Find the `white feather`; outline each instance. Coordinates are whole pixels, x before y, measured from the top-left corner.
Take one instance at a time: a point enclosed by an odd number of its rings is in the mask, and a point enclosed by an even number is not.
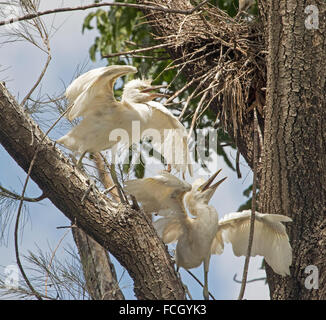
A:
[[[165,243],[177,241],[176,254],[177,265],[187,268],[194,268],[204,261],[209,261],[210,254],[222,254],[224,247],[224,242],[231,242],[235,256],[246,255],[248,246],[251,210],[226,214],[219,222],[218,215],[214,207],[207,204],[212,194],[206,187],[205,191],[200,185],[205,181],[197,179],[192,186],[165,171],[159,175],[149,178],[127,181],[126,190],[135,196],[147,213],[156,213],[161,216],[158,220],[154,221],[154,225],[159,235]],[[284,276],[289,274],[289,267],[292,261],[292,251],[287,233],[283,222],[293,221],[287,216],[271,214],[264,214],[256,212],[254,235],[251,256],[261,255],[265,257],[266,261],[276,273]],[[196,218],[188,217],[183,201],[192,204],[188,208]]]
[[[56,141],[70,149],[81,153],[90,152],[96,152],[111,148],[116,144],[117,140],[112,139],[112,133],[122,137],[121,145],[126,148],[133,143],[137,143],[148,134],[150,129],[155,130],[153,145],[163,156],[171,166],[185,174],[186,170],[192,175],[192,168],[189,149],[186,138],[187,134],[186,130],[176,117],[160,103],[151,101],[155,96],[141,89],[146,88],[152,89],[149,80],[132,80],[125,85],[121,102],[115,100],[114,96],[113,87],[117,78],[128,73],[133,73],[138,70],[131,66],[110,66],[92,70],[82,75],[72,82],[66,91],[66,95],[71,106],[67,116],[70,121],[82,115],[83,120],[68,133]],[[139,132],[132,132],[134,122],[139,124]],[[175,153],[171,155],[171,147],[174,143]],[[169,133],[164,135],[165,131]]]
[[[289,266],[291,265],[292,259],[292,252],[285,226],[281,223],[293,221],[290,218],[282,215],[272,214],[264,214],[257,212],[255,214],[254,234],[251,252],[251,256],[259,255],[264,256],[266,261],[276,273],[284,276],[290,274]],[[245,256],[247,252],[249,237],[250,222],[251,210],[244,210],[246,211],[232,213],[228,214],[221,219],[219,223],[220,228],[218,234],[222,234],[223,240],[232,244],[234,254],[237,256]]]
[[[116,101],[114,97],[113,87],[117,78],[129,73],[134,73],[138,70],[132,66],[125,66],[111,65],[113,66],[104,67],[91,70],[80,76],[72,82],[66,91],[66,96],[69,102],[72,106],[67,116],[68,120],[72,120],[80,116],[85,116],[90,113],[101,111],[102,105],[108,102],[115,103]]]

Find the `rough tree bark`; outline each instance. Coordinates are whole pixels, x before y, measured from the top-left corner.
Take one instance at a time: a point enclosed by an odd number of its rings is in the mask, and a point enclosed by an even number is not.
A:
[[[4,85],[0,83],[0,142],[13,159],[27,172],[37,147],[38,153],[31,173],[31,177],[53,204],[75,224],[107,250],[109,250],[126,269],[134,281],[134,291],[137,299],[185,299],[185,294],[183,286],[175,271],[169,254],[164,244],[158,237],[150,221],[141,212],[133,210],[128,206],[120,204],[115,208],[107,197],[96,191],[89,192],[83,203],[81,199],[88,189],[88,178],[79,170],[73,166],[44,134],[31,118],[24,111],[6,89]]]
[[[99,244],[79,228],[73,226],[72,231],[73,237],[78,249],[88,292],[93,300],[124,300],[124,296],[119,286],[116,276],[115,269],[106,250]]]
[[[311,2],[294,0],[282,1],[262,1],[268,9],[267,15],[268,45],[269,54],[268,65],[267,105],[266,109],[261,194],[261,206],[263,211],[288,215],[293,218],[293,222],[287,226],[293,250],[293,263],[291,269],[291,277],[282,278],[277,276],[267,267],[268,282],[272,299],[326,299],[326,218],[326,98],[325,94],[326,56],[326,37],[325,18],[325,3],[321,1],[314,2],[319,11],[319,29],[307,29],[304,22],[308,17],[304,10]],[[304,272],[307,265],[315,265],[319,272],[319,290],[305,288],[305,278],[309,275]]]

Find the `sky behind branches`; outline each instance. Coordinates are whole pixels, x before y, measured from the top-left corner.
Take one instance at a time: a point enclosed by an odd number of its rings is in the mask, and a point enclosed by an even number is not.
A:
[[[89,31],[82,35],[81,31],[84,18],[92,10],[61,13],[55,16],[44,16],[43,21],[50,26],[54,23],[57,30],[50,39],[50,44],[52,51],[52,60],[40,87],[42,92],[51,95],[59,95],[73,78],[77,68],[81,65],[86,65],[85,70],[108,65],[106,60],[99,60],[95,63],[90,61],[88,51],[97,34],[96,29]],[[5,81],[8,89],[20,102],[38,78],[46,59],[46,54],[30,44],[23,42],[2,44],[0,54],[1,68],[0,80]],[[30,214],[25,214],[24,231],[20,235],[20,250],[22,255],[26,255],[29,251],[36,252],[38,247],[47,252],[56,247],[66,229],[57,230],[56,227],[70,225],[70,221],[46,199],[39,204],[28,204]],[[239,258],[234,256],[230,245],[226,243],[224,253],[220,256],[212,256],[210,265],[209,280],[209,290],[218,299],[237,299],[241,285],[233,281],[233,276],[237,273],[237,279],[241,279],[244,262],[244,257]],[[237,179],[236,174],[227,167],[222,158],[216,158],[219,167],[223,168],[221,175],[229,178],[220,186],[210,203],[215,206],[221,218],[226,213],[236,211],[247,199],[241,193],[252,183],[252,174],[247,164],[241,159],[241,165],[242,179]],[[21,192],[26,175],[23,171],[6,152],[0,145],[0,182],[4,187],[17,192]],[[9,264],[15,264],[15,259],[12,222],[6,243],[0,243],[0,274]],[[263,280],[246,285],[245,299],[269,299],[269,291]],[[132,280],[116,262],[118,280],[123,275],[120,283],[127,299],[134,299]],[[51,9],[62,6],[75,6],[89,4],[93,1],[71,1],[41,1],[41,10]],[[194,299],[202,299],[202,290],[198,285],[187,273],[182,270],[181,275]],[[250,260],[248,279],[265,277],[265,272],[259,269],[262,261],[262,257],[257,257]],[[71,233],[64,240],[56,254],[57,258],[67,259],[67,254],[64,249],[70,244],[74,246]],[[42,193],[36,184],[30,181],[26,193],[27,197],[37,197]],[[50,134],[50,138],[56,139],[61,135],[66,133],[68,126],[60,126]],[[44,113],[41,118],[45,121],[41,128],[49,127],[55,120],[52,114]],[[190,270],[203,282],[203,266]],[[235,164],[235,152],[228,148],[228,154]],[[152,175],[158,171],[154,168],[149,168],[146,175]],[[11,212],[15,220],[16,211]]]

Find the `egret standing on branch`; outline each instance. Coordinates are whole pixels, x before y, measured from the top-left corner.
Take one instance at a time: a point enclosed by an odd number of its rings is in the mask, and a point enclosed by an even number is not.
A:
[[[209,299],[207,276],[209,268],[210,254],[222,254],[224,247],[224,242],[231,242],[235,256],[246,255],[248,246],[251,210],[226,214],[219,222],[217,210],[208,204],[217,188],[226,178],[224,178],[212,185],[215,178],[221,170],[219,170],[207,181],[198,178],[192,185],[179,179],[167,172],[163,172],[155,177],[127,181],[125,189],[141,203],[145,212],[150,213],[156,213],[162,217],[155,221],[154,225],[159,235],[166,244],[177,241],[175,258],[177,267],[189,269],[197,267],[204,261],[204,298]],[[283,276],[290,274],[289,267],[292,261],[292,252],[285,226],[281,223],[292,221],[288,216],[274,214],[264,214],[256,212],[254,237],[250,256],[262,255],[275,272]],[[194,217],[188,216],[185,206]]]
[[[161,93],[151,91],[162,88],[164,86],[152,86],[150,80],[133,80],[127,83],[124,87],[121,103],[114,98],[114,86],[116,79],[129,73],[136,73],[137,69],[133,66],[114,65],[106,67],[98,68],[87,72],[74,80],[66,90],[66,96],[71,107],[66,116],[70,121],[82,115],[83,120],[68,133],[56,141],[73,150],[82,154],[79,164],[86,152],[96,152],[112,148],[120,139],[110,139],[114,133],[127,133],[127,139],[123,140],[127,147],[147,136],[152,136],[152,144],[163,156],[170,165],[184,174],[188,168],[190,175],[192,175],[192,168],[188,146],[186,129],[172,113],[160,103],[153,101],[156,97],[166,96]],[[134,122],[138,123],[139,132],[134,132],[133,127]]]

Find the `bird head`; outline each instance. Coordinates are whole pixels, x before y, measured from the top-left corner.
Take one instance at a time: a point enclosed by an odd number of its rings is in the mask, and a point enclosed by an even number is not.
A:
[[[155,86],[151,85],[151,80],[146,80],[136,79],[127,83],[124,87],[122,98],[123,101],[127,101],[130,103],[145,103],[153,100],[154,98],[159,97],[166,97],[166,95],[158,92],[152,92],[154,91],[167,86],[163,85],[159,85]]]
[[[188,208],[191,207],[196,207],[198,203],[199,204],[203,204],[207,205],[210,200],[215,192],[217,188],[227,177],[225,177],[220,180],[214,184],[212,185],[213,182],[216,177],[221,171],[221,169],[214,174],[206,181],[205,182],[202,178],[195,180],[195,181],[192,185],[192,190],[186,194],[186,196],[185,200],[188,206]]]

